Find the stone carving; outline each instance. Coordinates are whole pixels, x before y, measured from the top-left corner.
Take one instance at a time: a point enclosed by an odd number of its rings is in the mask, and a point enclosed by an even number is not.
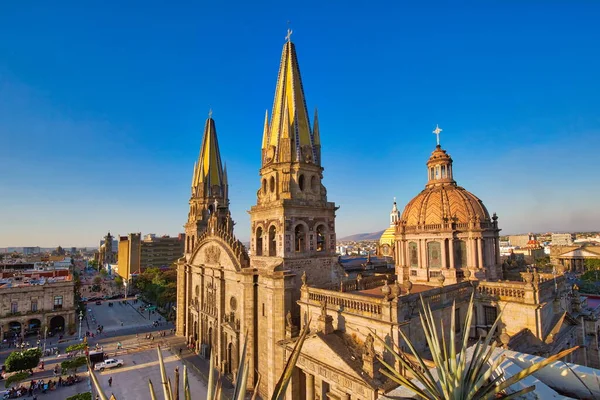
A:
[[[303,273],[301,277],[302,283],[302,287],[306,287],[307,285],[307,278],[306,271],[303,271]]]
[[[327,301],[325,298],[321,303],[321,317],[326,318],[328,314],[327,313]]]
[[[312,163],[313,161],[313,156],[312,147],[309,145],[304,145],[303,147],[302,145],[301,152],[303,161],[307,163]]]
[[[286,324],[288,328],[293,328],[294,326],[292,321],[292,317],[291,312],[289,309],[286,315]]]
[[[220,259],[221,251],[219,247],[215,246],[209,246],[205,251],[205,262],[208,264],[215,264],[219,263]]]
[[[403,285],[408,295],[410,292],[412,288],[413,284],[408,280],[404,282]]]
[[[369,333],[366,338],[364,352],[365,350],[365,356],[370,357],[374,357],[375,355],[374,343],[374,339],[372,335]]]

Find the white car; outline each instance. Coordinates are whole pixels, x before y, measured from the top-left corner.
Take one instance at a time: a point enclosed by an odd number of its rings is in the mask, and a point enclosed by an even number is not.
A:
[[[99,371],[97,370],[102,371],[106,369],[118,367],[121,367],[124,363],[125,362],[121,359],[108,359],[103,362],[97,363],[94,368],[94,370]]]

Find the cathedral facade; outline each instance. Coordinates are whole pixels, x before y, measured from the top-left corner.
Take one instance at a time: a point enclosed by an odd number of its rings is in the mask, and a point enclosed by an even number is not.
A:
[[[379,372],[383,360],[401,370],[401,366],[374,336],[382,338],[411,359],[399,330],[409,338],[419,353],[430,358],[419,317],[421,295],[432,308],[435,319],[449,332],[452,319],[463,326],[472,294],[475,298],[475,318],[467,334],[473,339],[486,334],[503,309],[497,340],[504,348],[535,349],[538,354],[549,354],[588,340],[581,332],[600,332],[597,319],[584,317],[585,306],[577,294],[567,289],[564,278],[527,270],[520,281],[502,282],[499,261],[498,218],[488,212],[480,199],[455,183],[452,158],[438,145],[427,162],[427,186],[400,212],[394,203],[386,238],[386,255],[394,255],[397,270],[376,274],[368,271],[350,279],[336,257],[335,203],[328,201],[323,175],[319,122],[316,111],[311,123],[306,105],[295,45],[288,39],[283,48],[271,114],[265,116],[256,204],[250,208],[251,244],[249,250],[234,236],[226,171],[221,161],[215,121],[209,116],[205,126],[199,158],[194,168],[186,229],[185,255],[177,263],[178,274],[176,330],[201,357],[213,355],[220,373],[234,378],[245,338],[249,365],[248,386],[254,386],[260,378],[259,391],[263,398],[270,397],[301,329],[308,324],[310,329],[287,390],[286,399],[315,399],[374,400],[396,385]],[[571,361],[592,365],[599,363],[597,338],[587,349],[572,355]],[[457,331],[456,340],[460,343],[462,333]]]

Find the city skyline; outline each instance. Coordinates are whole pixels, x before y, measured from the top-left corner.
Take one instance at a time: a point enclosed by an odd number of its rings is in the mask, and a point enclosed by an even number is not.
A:
[[[392,7],[387,15],[355,6],[342,10],[323,4],[316,15],[305,8],[278,10],[210,7],[183,9],[80,8],[74,3],[71,7],[28,10],[5,6],[0,18],[0,35],[15,34],[15,40],[0,43],[0,143],[0,170],[10,172],[0,175],[0,246],[94,246],[109,230],[113,235],[137,232],[175,235],[184,230],[193,168],[201,144],[202,130],[210,108],[215,120],[222,157],[229,174],[231,209],[237,237],[246,242],[250,235],[248,211],[256,201],[264,111],[271,109],[279,56],[288,24],[297,50],[310,112],[318,106],[325,182],[329,200],[341,206],[336,219],[338,237],[386,229],[394,196],[401,210],[426,184],[426,162],[437,141],[432,131],[439,123],[441,145],[453,157],[456,182],[479,197],[498,217],[502,234],[536,231],[594,231],[600,224],[600,211],[592,204],[600,189],[593,187],[595,150],[599,124],[596,71],[600,65],[600,56],[589,50],[600,37],[593,27],[596,6],[545,6],[543,20],[534,6]]]

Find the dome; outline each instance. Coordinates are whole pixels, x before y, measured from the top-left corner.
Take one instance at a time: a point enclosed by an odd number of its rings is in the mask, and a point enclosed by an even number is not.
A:
[[[441,224],[445,222],[468,223],[474,220],[485,221],[490,221],[490,215],[480,199],[465,189],[457,185],[453,178],[453,160],[438,144],[427,162],[428,176],[428,181],[424,190],[409,202],[402,213],[401,220],[407,226]]]
[[[465,189],[455,184],[446,184],[444,185],[430,185],[409,202],[402,213],[401,220],[408,226],[439,224],[443,223],[445,219],[457,223],[467,223],[474,219],[478,219],[482,222],[490,219],[489,213],[480,199]]]

